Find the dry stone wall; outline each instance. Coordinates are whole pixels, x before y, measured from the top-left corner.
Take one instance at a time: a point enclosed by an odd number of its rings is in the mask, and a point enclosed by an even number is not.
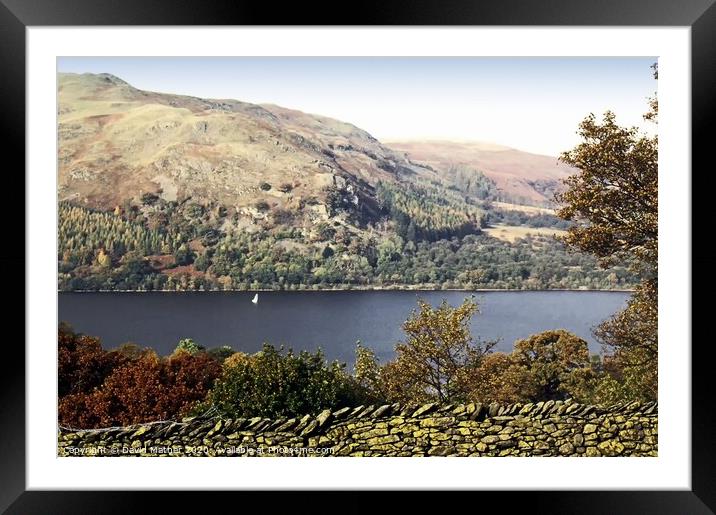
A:
[[[317,457],[340,456],[614,456],[657,456],[658,408],[656,403],[616,405],[608,408],[577,404],[568,400],[542,402],[533,404],[485,405],[478,404],[405,406],[398,405],[364,406],[323,412],[316,416],[285,419],[246,418],[230,419],[201,417],[126,427],[77,431],[61,428],[58,435],[58,455],[63,456],[306,456]]]

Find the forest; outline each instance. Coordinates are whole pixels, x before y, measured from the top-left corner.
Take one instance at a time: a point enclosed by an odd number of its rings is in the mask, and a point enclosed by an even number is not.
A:
[[[510,243],[487,235],[481,228],[495,222],[530,227],[561,227],[561,221],[552,215],[519,213],[469,204],[457,197],[439,196],[439,189],[417,186],[402,190],[379,184],[378,197],[385,214],[385,220],[363,230],[338,222],[322,222],[310,230],[280,222],[259,232],[222,231],[222,220],[227,217],[225,207],[163,201],[156,197],[144,197],[141,205],[118,206],[113,213],[100,212],[63,202],[59,205],[58,286],[61,291],[136,290],[203,290],[375,288],[416,287],[432,289],[631,289],[637,281],[626,263],[617,263],[603,270],[593,255],[571,251],[556,237],[534,234]]]

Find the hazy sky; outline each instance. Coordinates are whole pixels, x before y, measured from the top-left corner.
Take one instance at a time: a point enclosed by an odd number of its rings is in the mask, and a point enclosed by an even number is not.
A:
[[[537,153],[555,155],[574,146],[579,140],[575,132],[578,124],[590,111],[599,115],[609,108],[615,112],[619,123],[654,130],[640,118],[647,108],[647,98],[655,93],[657,85],[650,68],[656,57],[575,58],[405,57],[174,57],[82,58],[58,58],[58,71],[75,72],[112,73],[140,89],[210,98],[230,98],[255,103],[269,103],[335,118],[357,125],[382,141],[416,139],[474,140],[501,144]]]

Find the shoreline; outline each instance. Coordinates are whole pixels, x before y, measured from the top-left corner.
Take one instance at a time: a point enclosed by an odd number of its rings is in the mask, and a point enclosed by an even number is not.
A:
[[[250,289],[242,290],[238,289],[220,290],[99,290],[57,290],[57,293],[136,293],[140,294],[151,293],[245,293],[271,292],[290,293],[313,293],[336,292],[348,292],[352,291],[361,292],[470,292],[583,292],[620,293],[635,293],[635,289],[522,289],[485,289],[465,289],[461,288],[441,289],[416,288],[334,288],[332,289],[307,289],[297,290],[275,289]]]

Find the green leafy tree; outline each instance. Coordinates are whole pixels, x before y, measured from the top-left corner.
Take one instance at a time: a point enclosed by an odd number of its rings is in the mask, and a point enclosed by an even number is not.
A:
[[[341,364],[335,362],[328,364],[320,350],[314,353],[305,351],[295,354],[290,350],[285,352],[270,345],[264,345],[262,351],[250,356],[241,356],[232,360],[231,366],[225,366],[223,374],[209,394],[205,403],[198,407],[198,411],[213,406],[224,416],[233,417],[260,416],[272,417],[314,414],[324,409],[352,405],[356,402],[351,389],[351,383]]]
[[[231,356],[235,354],[234,350],[230,346],[224,345],[225,346],[216,347],[208,349],[206,353],[213,358],[222,363]]]
[[[174,352],[176,354],[181,352],[185,352],[191,354],[195,354],[204,349],[203,347],[197,344],[193,339],[189,338],[185,338],[180,340]]]
[[[609,349],[612,360],[610,370],[612,379],[628,383],[618,390],[625,395],[621,400],[635,400],[648,401],[658,399],[658,292],[655,280],[648,280],[643,282],[632,296],[626,308],[598,326],[595,330],[595,334]]]
[[[208,253],[204,252],[194,260],[194,266],[196,270],[201,271],[206,271],[211,264],[211,259]]]
[[[186,245],[181,245],[177,250],[174,255],[176,264],[181,266],[193,264],[195,257],[195,253]]]

